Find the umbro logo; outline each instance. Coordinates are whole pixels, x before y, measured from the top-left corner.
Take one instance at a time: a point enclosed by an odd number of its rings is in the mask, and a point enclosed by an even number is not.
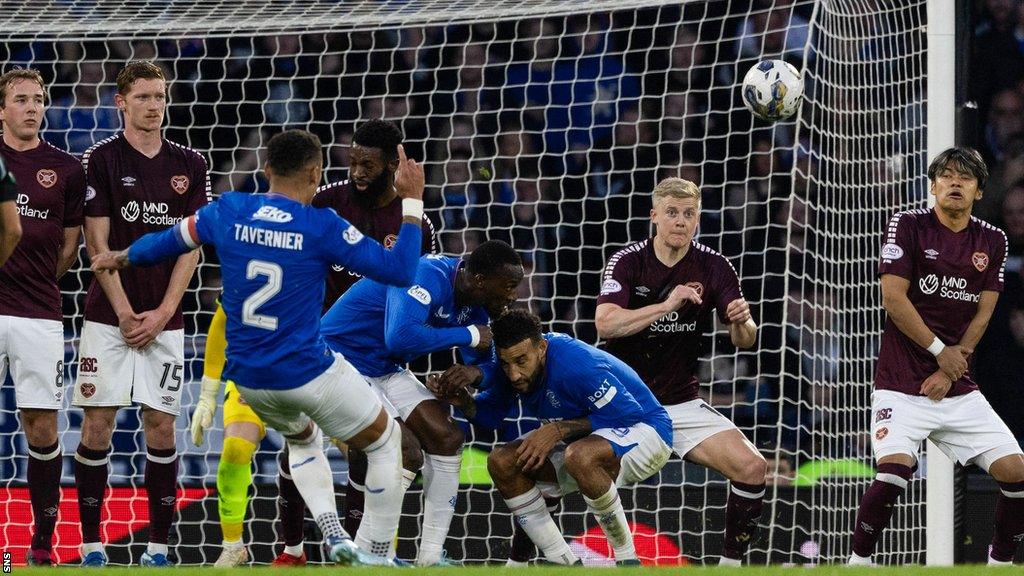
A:
[[[939,254],[940,253],[936,250],[932,249],[926,249],[924,251],[926,258],[931,260],[935,260],[938,258]]]
[[[124,187],[134,187],[136,182],[136,178],[129,176],[120,178]]]
[[[445,313],[443,309],[444,308],[440,309],[439,309],[435,312],[435,316],[441,319],[447,319],[450,317],[450,313]]]
[[[649,294],[651,289],[645,286],[637,286],[636,291],[637,295],[645,296]]]

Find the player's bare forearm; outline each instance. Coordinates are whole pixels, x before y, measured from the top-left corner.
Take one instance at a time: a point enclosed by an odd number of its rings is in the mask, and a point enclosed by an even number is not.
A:
[[[20,222],[20,216],[14,201],[8,201],[4,202],[0,202],[0,266],[2,266],[14,251],[22,236],[22,228]]]
[[[756,341],[757,333],[757,324],[749,317],[746,321],[730,323],[728,327],[732,344],[738,348],[749,348],[753,346]]]
[[[586,417],[577,419],[556,421],[553,424],[559,432],[562,440],[568,443],[588,435],[593,431],[591,421]]]
[[[664,302],[633,310],[624,308],[614,304],[608,303],[600,304],[597,308],[595,316],[595,324],[600,338],[609,339],[625,337],[636,334],[647,328],[653,323],[671,311]]]
[[[62,277],[70,268],[77,258],[81,228],[82,227],[64,228],[64,238],[56,272],[58,278]]]
[[[119,319],[127,318],[134,313],[123,287],[118,273],[115,271],[110,273],[96,274],[95,277]],[[109,235],[109,218],[103,217],[86,217],[84,230],[87,254],[92,259],[99,255],[109,251],[108,239]]]
[[[882,296],[883,307],[898,329],[904,334],[920,346],[927,349],[932,343],[936,336],[927,326],[920,315],[907,296],[909,281],[901,277],[885,273],[881,278]]]
[[[961,348],[969,355],[974,351],[976,346],[983,336],[993,314],[1000,293],[993,291],[983,291],[980,296],[978,307],[977,311],[960,340]]]
[[[197,249],[179,256],[176,261],[164,296],[160,305],[161,311],[169,317],[176,311],[198,264],[201,250]]]

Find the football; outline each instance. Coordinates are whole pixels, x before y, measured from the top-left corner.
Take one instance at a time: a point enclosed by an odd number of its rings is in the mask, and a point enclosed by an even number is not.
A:
[[[787,118],[796,111],[803,93],[803,82],[796,68],[782,60],[763,60],[750,68],[743,79],[742,92],[743,101],[748,110],[756,116],[766,121],[772,122]]]

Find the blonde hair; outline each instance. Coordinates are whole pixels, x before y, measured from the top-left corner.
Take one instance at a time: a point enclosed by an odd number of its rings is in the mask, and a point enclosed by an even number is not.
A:
[[[117,75],[116,80],[118,94],[123,96],[128,94],[132,85],[136,80],[145,79],[154,79],[165,80],[163,70],[153,62],[141,60],[136,60],[128,63]]]
[[[696,199],[699,207],[701,200],[701,191],[695,183],[678,177],[669,177],[664,179],[656,185],[653,191],[653,198],[652,203],[656,206],[664,199],[670,197],[680,199],[692,198]]]
[[[36,82],[43,90],[45,96],[46,89],[44,80],[41,74],[37,70],[29,68],[14,68],[0,76],[0,109],[6,105],[6,97],[9,89],[14,82],[26,80]]]

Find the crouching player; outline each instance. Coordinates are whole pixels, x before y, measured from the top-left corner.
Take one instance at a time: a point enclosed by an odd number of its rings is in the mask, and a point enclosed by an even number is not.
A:
[[[464,386],[465,380],[448,377],[464,369],[456,367],[428,379],[428,388],[461,410],[470,421],[496,429],[521,398],[524,411],[544,422],[538,429],[491,452],[487,468],[511,512],[549,562],[571,565],[578,562],[548,510],[543,495],[563,495],[579,490],[612,546],[618,565],[640,564],[616,487],[639,482],[658,472],[671,456],[672,420],[637,374],[619,359],[566,335],[542,332],[539,317],[523,310],[512,310],[493,322],[491,327],[501,371],[485,366],[481,375],[488,389],[472,397]]]

